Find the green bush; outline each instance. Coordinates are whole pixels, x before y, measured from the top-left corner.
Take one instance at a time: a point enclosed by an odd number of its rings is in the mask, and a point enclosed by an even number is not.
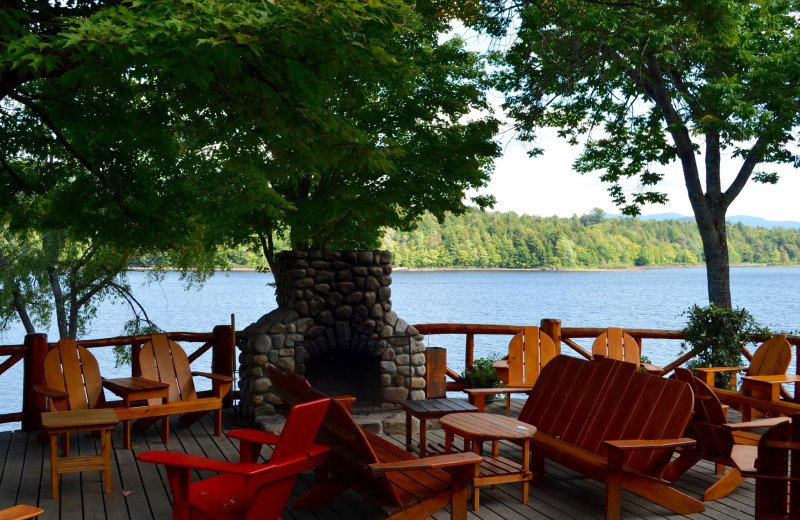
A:
[[[473,361],[473,366],[464,371],[464,377],[469,379],[473,388],[494,388],[500,386],[500,379],[494,366],[494,362],[500,358],[496,355],[488,358],[478,358]]]
[[[694,306],[681,315],[688,317],[687,327],[684,329],[686,340],[696,356],[686,365],[691,369],[698,367],[736,367],[745,365],[742,353],[743,345],[750,343],[749,334],[771,334],[768,328],[759,325],[746,309],[733,309],[718,307],[712,303],[706,307]],[[729,374],[720,373],[715,375],[715,385],[725,388],[729,388]],[[682,352],[686,351],[685,345]]]

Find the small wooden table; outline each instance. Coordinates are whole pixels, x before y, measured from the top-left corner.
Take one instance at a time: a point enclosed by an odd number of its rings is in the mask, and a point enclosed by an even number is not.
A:
[[[522,504],[528,504],[529,483],[533,477],[530,468],[530,440],[537,430],[534,426],[505,416],[482,413],[472,413],[468,414],[453,414],[442,417],[441,422],[446,434],[445,439],[445,452],[452,452],[452,444],[455,434],[464,438],[464,450],[481,454],[483,441],[493,441],[492,456],[484,456],[484,460],[479,466],[478,473],[473,479],[473,509],[477,511],[479,507],[479,486],[513,482],[522,482]],[[497,444],[498,440],[511,440],[522,444],[522,464],[499,457]]]
[[[111,432],[119,421],[114,411],[110,409],[89,409],[72,411],[54,411],[42,413],[42,428],[49,435],[50,447],[52,498],[57,500],[59,496],[59,484],[60,474],[65,473],[92,470],[101,470],[106,494],[111,493]],[[58,458],[58,440],[59,434],[70,435],[68,433],[98,430],[100,434],[101,444],[101,455]]]
[[[423,459],[426,455],[427,446],[426,433],[427,430],[426,421],[430,419],[439,419],[449,414],[467,412],[477,412],[478,408],[461,400],[453,400],[445,398],[434,398],[436,399],[414,400],[405,400],[400,403],[405,410],[406,416],[406,448],[409,452],[412,451],[412,416],[417,418],[420,422],[420,438],[419,457]]]
[[[781,385],[788,383],[800,383],[800,375],[788,374],[782,374],[778,375],[744,376],[743,375],[741,389],[743,395],[757,397],[769,401],[776,402],[780,400]],[[742,412],[742,422],[750,421],[752,417],[751,408],[748,406],[744,406]],[[753,396],[754,392],[758,395]]]
[[[124,377],[126,378],[107,379],[103,379],[102,383],[104,388],[123,398],[124,408],[130,408],[133,401],[145,400],[154,398],[161,399],[161,403],[167,403],[169,396],[169,384],[140,377]],[[126,418],[123,422],[123,443],[126,449],[130,449],[130,420]],[[162,439],[169,439],[169,416],[165,415],[162,419]]]

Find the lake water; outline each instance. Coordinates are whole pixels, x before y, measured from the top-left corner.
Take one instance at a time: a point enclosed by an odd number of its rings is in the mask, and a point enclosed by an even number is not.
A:
[[[393,310],[410,324],[447,322],[460,323],[538,325],[542,318],[559,318],[563,327],[609,327],[664,329],[682,329],[686,321],[680,314],[694,304],[706,305],[707,301],[705,268],[668,268],[636,271],[563,272],[559,271],[462,271],[394,272],[392,287]],[[161,282],[146,284],[147,273],[135,271],[128,274],[136,298],[145,306],[151,318],[164,330],[208,332],[216,325],[229,323],[234,312],[238,329],[242,329],[276,307],[271,274],[251,272],[218,273],[199,289],[187,290],[177,273],[168,273]],[[777,331],[800,332],[800,268],[737,267],[730,270],[734,306],[748,309],[759,322]],[[124,305],[104,302],[87,338],[113,337],[122,333],[122,324],[130,318],[129,310]],[[21,410],[22,363],[0,376],[0,414]],[[464,336],[435,336],[426,339],[427,345],[448,348],[448,366],[460,372],[464,365]],[[663,365],[679,357],[679,342],[645,340],[642,351],[653,363]],[[506,352],[508,336],[479,336],[476,340],[476,357]],[[111,349],[95,349],[104,377],[129,376],[129,367],[115,369]],[[25,330],[17,326],[0,334],[0,344],[22,344]],[[19,424],[0,424],[0,430],[16,428]],[[48,332],[52,341],[58,338],[54,328]]]

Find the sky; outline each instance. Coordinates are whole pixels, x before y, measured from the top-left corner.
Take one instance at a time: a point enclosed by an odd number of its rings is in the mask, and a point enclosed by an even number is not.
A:
[[[598,174],[581,175],[573,171],[572,165],[581,148],[570,146],[564,139],[558,138],[553,130],[544,130],[537,144],[546,151],[541,157],[529,158],[524,144],[515,141],[505,144],[503,156],[495,161],[495,169],[488,187],[480,192],[494,195],[497,200],[494,211],[533,215],[568,217],[585,214],[597,207],[609,214],[620,214],[619,209],[614,204],[607,190],[608,184],[601,182]],[[781,165],[770,167],[781,174],[777,185],[766,185],[750,181],[728,210],[727,215],[748,215],[775,221],[800,221],[800,170]],[[674,213],[693,216],[680,166],[675,164],[664,168],[665,176],[658,188],[668,194],[669,201],[664,205],[652,204],[642,207],[642,214]],[[729,163],[726,188],[739,166],[732,159]],[[628,184],[629,189],[635,188],[635,184]]]

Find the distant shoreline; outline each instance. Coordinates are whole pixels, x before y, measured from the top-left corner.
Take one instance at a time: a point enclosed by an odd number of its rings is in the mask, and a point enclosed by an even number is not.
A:
[[[415,268],[393,266],[392,271],[409,272],[478,272],[501,271],[536,272],[628,272],[678,268],[704,268],[705,264],[700,265],[669,265],[647,266],[619,267],[547,267],[525,268],[493,267],[413,267]],[[761,268],[765,267],[780,268],[796,268],[800,265],[792,265],[752,264],[733,264],[729,267],[744,267]],[[216,269],[215,272],[256,272],[257,268],[245,267],[234,267],[227,269]],[[129,267],[127,271],[152,271],[157,269],[147,267]],[[163,271],[179,271],[174,268],[167,268]]]

